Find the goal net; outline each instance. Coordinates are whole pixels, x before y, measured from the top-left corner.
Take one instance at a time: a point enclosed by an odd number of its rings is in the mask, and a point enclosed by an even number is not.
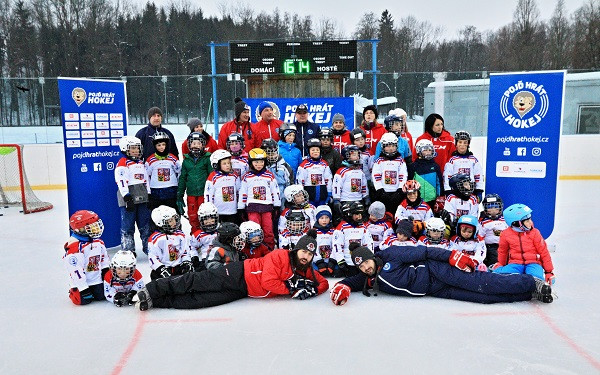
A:
[[[23,157],[23,146],[15,144],[0,144],[0,201],[3,206],[22,206],[22,210],[25,214],[47,210],[54,207],[51,203],[42,201],[35,195],[28,182],[24,168]]]

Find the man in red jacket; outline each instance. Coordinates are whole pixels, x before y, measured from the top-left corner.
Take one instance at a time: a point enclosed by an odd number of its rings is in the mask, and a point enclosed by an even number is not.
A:
[[[256,147],[260,147],[263,140],[270,138],[274,139],[275,141],[279,141],[279,129],[283,122],[277,118],[275,118],[276,114],[272,105],[271,102],[263,101],[258,105],[258,112],[260,119],[253,127],[256,134]]]
[[[281,295],[289,295],[295,299],[305,299],[324,293],[329,287],[327,280],[312,268],[312,260],[317,246],[315,230],[300,238],[293,251],[278,249],[261,258],[249,259],[242,262],[233,262],[214,269],[184,274],[179,276],[159,279],[151,282],[138,292],[136,306],[143,311],[153,307],[184,309],[200,308],[220,305],[247,297],[256,298],[266,298]]]
[[[235,119],[232,120],[224,124],[219,131],[218,142],[218,147],[221,149],[227,150],[227,141],[230,134],[235,133],[243,134],[244,142],[244,150],[247,154],[252,148],[260,147],[260,143],[256,144],[256,137],[253,132],[255,125],[252,125],[250,121],[250,108],[241,98],[237,97],[234,100],[234,105]]]

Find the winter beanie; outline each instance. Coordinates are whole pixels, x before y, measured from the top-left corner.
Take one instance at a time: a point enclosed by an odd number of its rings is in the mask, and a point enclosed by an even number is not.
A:
[[[340,121],[344,123],[345,125],[345,118],[342,114],[338,113],[334,114],[334,115],[332,119],[332,123],[338,121]]]
[[[241,98],[237,97],[234,100],[234,106],[235,116],[236,120],[239,120],[239,117],[241,113],[245,110],[249,110],[250,108]]]
[[[374,105],[369,105],[365,107],[364,106],[363,113],[363,117],[364,119],[364,115],[367,110],[370,110],[374,112],[376,120],[378,117],[378,110],[376,106]]]
[[[199,118],[190,118],[187,123],[187,125],[190,129],[191,132],[194,132],[195,127],[202,124]]]
[[[312,229],[310,229],[305,235],[300,238],[294,248],[294,250],[297,250],[302,249],[307,250],[313,253],[313,255],[316,251],[317,246],[317,242],[316,240],[317,234],[316,230]]]
[[[272,105],[268,102],[266,101],[264,101],[260,103],[258,107],[259,113],[259,115],[262,115],[263,110],[267,108],[269,108],[273,109]]]
[[[162,117],[163,117],[163,114],[160,108],[156,107],[151,107],[148,111],[148,119],[150,119],[153,115],[158,114]]]
[[[365,246],[361,246],[355,243],[352,243],[348,246],[351,253],[352,259],[357,268],[363,262],[374,258],[374,253]]]
[[[326,205],[321,205],[317,207],[316,208],[316,213],[315,217],[317,221],[322,215],[324,215],[328,216],[331,221],[332,217],[332,213],[330,208]]]
[[[373,216],[378,220],[382,219],[385,215],[386,210],[385,206],[382,202],[378,201],[374,201],[370,206],[368,210],[368,213]]]
[[[406,220],[401,220],[398,224],[396,231],[396,233],[405,235],[407,238],[411,238],[412,236],[413,223],[409,220],[404,219]]]

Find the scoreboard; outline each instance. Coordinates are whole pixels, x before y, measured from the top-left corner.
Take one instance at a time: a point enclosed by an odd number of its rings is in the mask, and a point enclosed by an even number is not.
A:
[[[296,74],[319,73],[334,73],[353,72],[357,71],[357,40],[344,40],[340,41],[316,41],[294,42],[229,42],[230,62],[230,72],[243,75],[266,74]]]

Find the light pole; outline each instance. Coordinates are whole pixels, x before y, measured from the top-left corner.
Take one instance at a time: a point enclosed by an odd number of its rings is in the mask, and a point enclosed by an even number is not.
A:
[[[394,96],[397,100],[397,80],[399,77],[399,73],[395,72],[393,74],[393,78],[395,82],[394,83]]]
[[[167,76],[165,75],[163,75],[161,79],[162,83],[163,81],[164,99],[165,117],[165,123],[167,123],[168,112],[167,103],[167,94],[166,90]]]
[[[202,119],[202,115],[203,111],[202,104],[202,77],[201,75],[197,75],[197,80],[199,84],[199,110],[201,121]]]
[[[47,126],[47,122],[45,106],[45,99],[44,90],[45,78],[43,77],[39,77],[38,79],[39,83],[41,86],[42,99],[43,105],[42,104],[43,114],[43,125],[46,126]]]

